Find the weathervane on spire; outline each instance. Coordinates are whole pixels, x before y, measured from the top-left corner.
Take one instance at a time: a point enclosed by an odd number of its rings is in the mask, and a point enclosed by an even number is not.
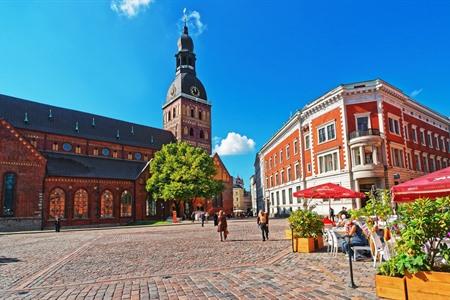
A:
[[[183,10],[183,14],[184,28],[183,33],[188,34],[187,20],[188,18],[186,13],[187,9],[185,7]]]

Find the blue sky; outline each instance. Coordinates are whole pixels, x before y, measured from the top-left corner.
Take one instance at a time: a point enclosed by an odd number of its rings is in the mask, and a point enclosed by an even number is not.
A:
[[[219,142],[231,132],[239,133],[233,137],[246,136],[254,141],[254,150],[250,149],[253,143],[247,141],[240,149],[249,151],[243,154],[223,156],[224,161],[232,174],[242,176],[247,184],[252,173],[255,153],[293,112],[316,97],[340,84],[380,77],[401,89],[408,94],[414,93],[417,100],[446,115],[450,115],[450,1],[397,1],[222,1],[134,0],[123,6],[122,0],[86,1],[16,1],[2,0],[0,6],[0,93],[131,121],[162,128],[161,106],[174,75],[174,57],[183,8],[187,8],[187,13],[198,12],[202,26],[192,18],[197,64],[198,77],[203,81],[213,105],[213,134]]]

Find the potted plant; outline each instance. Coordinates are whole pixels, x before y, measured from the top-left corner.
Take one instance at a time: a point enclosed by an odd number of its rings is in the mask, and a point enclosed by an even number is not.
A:
[[[304,210],[300,209],[293,212],[288,219],[290,225],[293,229],[294,251],[299,252],[305,252],[307,253],[315,251],[315,240],[322,241],[322,247],[323,245],[322,231],[324,226],[320,216],[315,212],[308,210]],[[318,242],[319,246],[320,248],[320,242]]]
[[[399,207],[399,213],[401,225],[401,237],[398,243],[397,249],[399,250],[396,258],[398,261],[398,267],[405,270],[408,299],[450,299],[450,248],[443,240],[448,237],[450,229],[450,197],[445,197],[434,200],[422,199],[403,205]]]
[[[407,299],[406,281],[404,274],[404,270],[401,266],[401,262],[399,262],[399,256],[396,256],[379,265],[375,279],[376,293],[378,297],[389,299]]]

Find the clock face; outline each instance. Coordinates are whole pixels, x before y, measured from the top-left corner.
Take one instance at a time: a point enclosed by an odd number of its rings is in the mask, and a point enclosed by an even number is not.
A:
[[[176,87],[174,86],[173,85],[170,91],[170,95],[173,96],[175,95],[176,91]]]
[[[192,86],[190,90],[192,95],[198,97],[200,95],[200,91],[199,90],[196,86]]]

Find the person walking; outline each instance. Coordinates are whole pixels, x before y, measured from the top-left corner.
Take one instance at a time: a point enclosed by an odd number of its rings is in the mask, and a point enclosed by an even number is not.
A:
[[[205,220],[206,218],[205,213],[202,213],[201,216],[201,226],[204,227]]]
[[[219,232],[221,242],[227,239],[228,233],[226,216],[223,212],[222,210],[219,211],[218,220],[218,227],[217,232]]]
[[[330,206],[329,210],[329,214],[330,220],[334,222],[335,212],[334,214],[334,209]]]
[[[214,226],[218,226],[218,217],[217,213],[214,213],[213,219],[214,223]]]
[[[60,232],[61,224],[61,220],[59,216],[55,218],[54,227],[55,225],[55,232]]]
[[[265,241],[269,239],[268,235],[269,233],[269,227],[268,229],[269,223],[269,218],[268,213],[263,211],[264,210],[260,210],[260,211],[257,218],[257,224],[258,224],[260,228],[262,233],[262,237],[263,241]]]

